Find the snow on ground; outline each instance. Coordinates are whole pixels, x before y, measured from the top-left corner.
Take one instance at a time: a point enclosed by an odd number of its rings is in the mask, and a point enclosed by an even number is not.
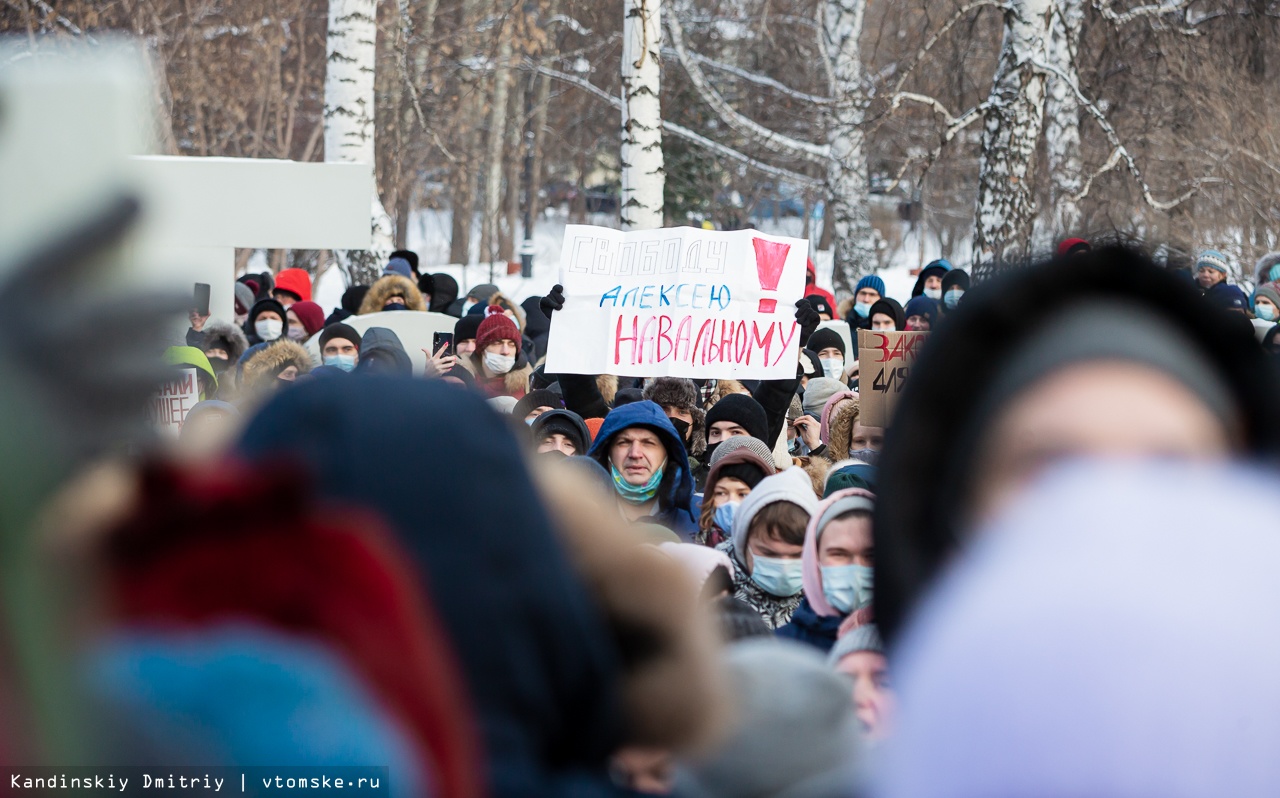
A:
[[[418,253],[423,271],[448,273],[459,282],[461,296],[475,285],[492,282],[506,295],[517,303],[528,297],[545,295],[559,280],[559,264],[565,227],[568,223],[568,213],[550,208],[535,225],[533,240],[534,247],[533,276],[529,278],[506,274],[506,264],[479,263],[478,243],[480,234],[478,220],[472,232],[472,265],[448,264],[452,218],[450,211],[422,210],[413,214],[407,237],[408,248]],[[877,273],[885,280],[888,295],[905,303],[917,279],[909,272],[940,256],[940,248],[935,237],[926,235],[923,243],[924,261],[919,260],[921,249],[920,233],[906,229],[905,223],[902,244],[891,256],[889,267]],[[313,291],[315,301],[328,311],[337,307],[346,288],[345,276],[335,267],[321,275]],[[756,229],[771,234],[801,237],[803,220],[790,217],[757,221]],[[819,285],[831,288],[833,262],[830,251],[814,251],[817,238],[810,238],[810,257],[814,260]],[[602,214],[591,217],[587,223],[616,228],[616,218]],[[813,224],[815,236],[821,224]],[[517,241],[523,234],[522,228],[517,231]]]

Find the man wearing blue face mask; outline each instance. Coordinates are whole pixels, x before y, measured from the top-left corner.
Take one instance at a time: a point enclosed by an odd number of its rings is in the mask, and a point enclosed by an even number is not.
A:
[[[325,327],[320,336],[319,343],[323,365],[333,366],[351,373],[359,362],[359,348],[361,336],[355,329],[344,323],[335,323]]]
[[[728,554],[735,566],[734,596],[755,608],[769,628],[775,629],[788,623],[801,600],[802,582],[801,556],[805,533],[810,517],[819,504],[809,475],[799,468],[793,467],[761,480],[733,515],[731,538],[715,548]]]
[[[870,315],[870,309],[877,302],[884,298],[886,290],[883,279],[876,275],[866,275],[860,279],[855,288],[854,303],[845,320],[854,329],[870,329],[871,320]]]
[[[683,442],[662,408],[654,402],[645,400],[616,407],[607,415],[588,454],[610,474],[616,493],[620,513],[628,520],[665,526],[690,542],[697,530],[696,516],[691,508],[694,493],[692,476]]]
[[[864,489],[852,488],[837,491],[817,506],[806,532],[802,557],[803,589],[804,595],[789,624],[777,630],[777,635],[808,643],[824,651],[830,651],[842,629],[846,631],[872,622],[874,548],[872,530],[874,495]]]

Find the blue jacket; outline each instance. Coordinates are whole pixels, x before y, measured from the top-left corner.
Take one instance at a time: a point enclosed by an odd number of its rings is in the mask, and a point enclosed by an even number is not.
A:
[[[824,652],[829,652],[836,642],[840,625],[844,620],[844,616],[818,616],[805,597],[795,610],[789,623],[777,629],[775,635],[779,637],[792,639],[812,645]]]
[[[689,542],[697,531],[697,517],[693,512],[694,483],[685,448],[675,429],[659,405],[651,401],[641,401],[627,404],[612,410],[606,417],[588,454],[608,471],[610,467],[609,452],[612,439],[623,430],[632,427],[644,427],[656,433],[664,444],[668,457],[668,476],[664,477],[659,496],[659,512],[649,520],[670,529]]]

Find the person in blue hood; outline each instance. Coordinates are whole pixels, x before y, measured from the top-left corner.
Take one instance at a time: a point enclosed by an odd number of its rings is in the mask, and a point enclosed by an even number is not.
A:
[[[615,408],[606,417],[588,454],[610,473],[622,515],[629,520],[660,524],[672,530],[686,540],[691,540],[698,528],[696,512],[692,507],[694,486],[685,448],[672,423],[658,404],[645,400]]]
[[[541,798],[568,794],[588,798],[618,794],[608,778],[608,758],[625,740],[617,655],[604,619],[561,547],[550,518],[531,481],[521,449],[507,423],[474,394],[436,380],[417,380],[371,374],[362,379],[314,380],[277,395],[250,423],[238,444],[238,454],[253,463],[293,459],[311,466],[319,495],[336,506],[377,512],[402,544],[440,616],[466,678],[487,754],[490,795]]]

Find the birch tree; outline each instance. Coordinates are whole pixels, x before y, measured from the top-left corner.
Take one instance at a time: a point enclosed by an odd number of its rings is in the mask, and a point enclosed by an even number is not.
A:
[[[662,148],[662,120],[660,102],[661,36],[661,0],[625,0],[621,76],[623,103],[621,162],[621,220],[623,229],[654,229],[663,226],[663,198],[665,177]]]
[[[1046,73],[1037,66],[1048,61],[1048,35],[1053,6],[1052,0],[1018,0],[1004,10],[1004,36],[999,63],[984,113],[974,243],[974,263],[1002,259],[1015,253],[1028,253],[1035,212],[1032,179],[1035,156],[1043,130],[1046,93]]]
[[[674,51],[698,93],[727,127],[762,149],[782,157],[793,158],[816,164],[823,170],[828,199],[827,223],[832,225],[835,262],[834,282],[836,290],[850,293],[860,275],[876,265],[875,237],[868,208],[869,180],[863,124],[867,107],[860,44],[866,0],[822,0],[819,40],[829,95],[815,97],[793,90],[778,81],[721,65],[688,51],[679,20],[673,14],[667,18]],[[826,141],[820,144],[790,137],[761,125],[735,109],[711,83],[702,67],[703,61],[750,81],[763,84],[825,110]]]
[[[833,224],[834,286],[837,291],[852,293],[859,276],[876,264],[876,238],[871,224],[868,204],[869,184],[865,134],[862,128],[865,117],[866,104],[860,42],[865,11],[865,0],[825,0],[823,12],[822,44],[828,71],[832,96],[844,100],[833,105],[829,114],[827,138],[830,154],[827,170],[827,224]]]
[[[369,250],[334,253],[340,264],[354,284],[369,284],[379,276],[381,264],[393,249],[394,241],[392,223],[379,197],[376,182],[374,123],[377,0],[328,0],[327,57],[324,88],[324,149],[326,162],[346,162],[367,164],[375,179],[371,200],[371,246]]]
[[[1081,154],[1080,107],[1072,87],[1060,77],[1051,74],[1045,112],[1045,137],[1050,183],[1050,210],[1046,220],[1045,238],[1055,235],[1062,236],[1077,232],[1082,221],[1079,196],[1083,188],[1083,166]],[[1056,12],[1052,19],[1047,57],[1050,65],[1067,74],[1078,75],[1076,60],[1084,14],[1083,0],[1057,0]]]

